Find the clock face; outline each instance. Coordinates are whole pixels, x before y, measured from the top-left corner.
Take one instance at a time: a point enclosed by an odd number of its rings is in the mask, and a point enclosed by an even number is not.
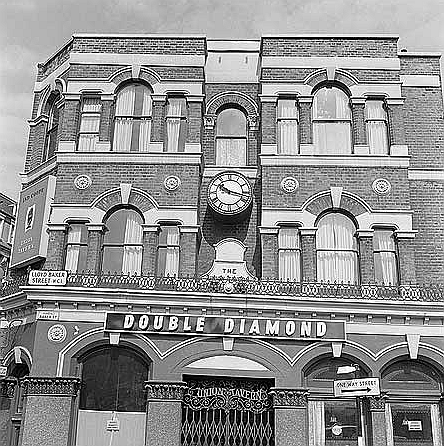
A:
[[[210,206],[218,213],[226,215],[233,215],[243,212],[250,204],[252,200],[252,191],[251,186],[247,179],[241,174],[234,172],[223,172],[215,177],[211,182],[208,189],[208,201]]]

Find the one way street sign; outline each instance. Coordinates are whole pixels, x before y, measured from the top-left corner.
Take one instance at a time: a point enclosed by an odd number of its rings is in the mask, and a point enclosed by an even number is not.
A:
[[[358,379],[342,380],[334,381],[334,397],[349,397],[372,396],[380,396],[380,387],[379,378],[364,378],[362,379]]]

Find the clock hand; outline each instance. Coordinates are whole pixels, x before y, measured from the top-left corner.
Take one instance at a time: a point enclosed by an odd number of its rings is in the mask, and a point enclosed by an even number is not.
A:
[[[233,191],[227,188],[226,186],[222,185],[221,184],[220,189],[223,191],[231,195],[233,195],[241,197],[245,195],[245,194],[240,193],[235,191]]]

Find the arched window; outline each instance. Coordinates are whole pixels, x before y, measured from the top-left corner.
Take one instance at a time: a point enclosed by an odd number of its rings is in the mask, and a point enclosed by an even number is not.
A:
[[[245,166],[247,161],[247,123],[245,114],[237,108],[226,108],[219,113],[217,117],[216,136],[216,164],[223,166]]]
[[[298,153],[298,133],[299,115],[297,103],[296,99],[287,99],[283,98],[278,100],[277,114],[278,144],[278,153],[283,154],[288,154],[292,155]]]
[[[349,104],[349,97],[341,89],[331,86],[327,86],[318,90],[314,96],[313,107],[313,140],[315,153],[320,154],[338,155],[345,154],[351,154],[351,112]]]
[[[131,275],[141,275],[142,254],[143,250],[142,241],[142,228],[143,220],[140,214],[133,209],[120,209],[111,214],[106,221],[106,226],[107,230],[104,236],[103,250],[102,255],[102,272],[118,272]]]
[[[278,258],[279,280],[294,281],[299,282],[301,279],[301,265],[300,244],[300,240],[298,228],[294,226],[282,226],[279,228],[278,241]]]
[[[60,99],[60,95],[58,92],[51,95],[47,105],[48,115],[48,121],[46,129],[45,143],[42,162],[46,161],[54,156],[57,148],[58,133],[59,125],[59,117],[60,111],[57,103]]]
[[[152,107],[151,92],[148,87],[140,83],[134,83],[124,87],[118,92],[115,107],[115,116],[113,146],[114,151],[126,152],[130,151],[143,152],[148,151],[149,147],[151,128],[151,121]]]
[[[79,410],[77,428],[77,444],[88,445],[103,445],[109,443],[110,433],[106,428],[107,424],[114,421],[114,425],[118,425],[119,429],[114,432],[113,444],[119,445],[130,444],[143,444],[145,439],[146,398],[144,390],[144,383],[148,378],[148,365],[143,358],[133,351],[123,347],[111,346],[94,352],[81,360],[82,368],[82,384],[80,394]]]
[[[370,154],[385,155],[389,153],[387,123],[387,113],[383,101],[376,99],[368,99],[365,104],[365,113],[367,138]]]
[[[316,234],[317,256],[317,279],[321,281],[358,283],[358,267],[357,244],[355,236],[356,228],[352,220],[343,214],[334,212],[325,215],[318,221],[318,229]]]

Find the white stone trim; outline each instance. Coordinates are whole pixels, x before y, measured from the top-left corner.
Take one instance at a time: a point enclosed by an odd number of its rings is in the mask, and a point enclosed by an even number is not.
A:
[[[305,227],[305,226],[299,228],[299,232],[301,236],[315,236],[318,228],[316,227]]]
[[[411,325],[389,324],[382,324],[355,323],[347,325],[347,332],[355,334],[373,334],[378,333],[382,335],[403,335],[412,334],[421,335],[427,337],[444,337],[444,326],[440,325]],[[436,312],[438,317],[440,312]]]
[[[52,207],[51,221],[56,223],[61,224],[65,223],[71,220],[85,220],[93,224],[102,224],[103,219],[105,215],[105,212],[98,208],[87,205],[69,205],[53,204]]]
[[[303,211],[292,208],[285,209],[274,207],[263,207],[262,209],[261,222],[264,227],[272,227],[277,226],[285,222],[292,223],[298,223],[302,225],[302,227],[313,228],[315,227],[316,216],[307,211]]]
[[[118,39],[133,38],[142,38],[158,39],[158,40],[175,38],[176,39],[206,39],[206,34],[156,34],[134,33],[74,33],[72,38],[114,38]]]
[[[200,165],[201,161],[201,154],[187,153],[168,153],[164,152],[160,153],[138,152],[81,152],[67,153],[57,153],[57,163],[71,163],[75,164],[84,163],[107,164],[111,163],[124,164],[122,163],[135,164],[187,164]]]
[[[261,43],[260,39],[244,39],[240,40],[232,39],[207,39],[207,48],[208,52],[223,52],[227,51],[240,52],[259,52]]]
[[[39,178],[42,177],[56,167],[56,158],[52,158],[44,163],[38,166],[34,169],[26,173],[19,173],[19,175],[21,180],[21,184],[24,185],[34,181]]]
[[[401,167],[405,168],[409,167],[410,157],[406,156],[393,156],[383,155],[379,156],[373,155],[348,155],[342,156],[330,155],[279,155],[275,154],[271,155],[267,155],[260,153],[260,160],[261,166],[333,166],[356,167]],[[271,147],[267,147],[269,150]]]
[[[198,226],[198,214],[197,207],[176,206],[169,206],[171,207],[158,209],[154,208],[149,210],[143,214],[146,222],[154,224],[158,224],[160,222],[167,221],[178,222],[182,225],[187,226]]]
[[[367,57],[325,57],[315,56],[311,57],[281,56],[262,56],[262,68],[297,68],[301,67],[306,68],[320,68],[333,65],[339,68],[366,69],[375,69],[400,70],[400,60],[396,57],[375,58]]]
[[[101,232],[102,231],[106,228],[105,224],[99,223],[98,224],[94,223],[87,223],[86,226],[88,231],[97,231]]]
[[[395,233],[395,237],[398,239],[411,239],[415,238],[418,231],[416,230],[396,230]]]
[[[399,34],[386,34],[382,33],[366,34],[310,34],[293,34],[291,33],[287,34],[264,34],[260,37],[263,39],[268,38],[283,38],[306,39],[327,39],[331,38],[350,39],[399,39]]]
[[[423,180],[440,181],[444,181],[444,169],[436,170],[423,170],[409,169],[408,174],[408,179],[411,180]]]
[[[277,235],[279,231],[279,227],[277,226],[259,226],[259,233],[262,234],[268,234]]]
[[[152,232],[157,233],[159,229],[159,225],[146,224],[142,224],[142,230],[144,233],[148,232]]]
[[[403,87],[439,87],[441,84],[439,75],[401,75],[400,78],[403,83]]]
[[[57,153],[62,152],[74,152],[76,147],[76,142],[74,141],[59,141],[57,149]]]
[[[256,167],[246,166],[228,166],[224,167],[220,166],[205,166],[203,173],[203,177],[213,177],[223,172],[228,171],[236,170],[237,172],[241,173],[248,178],[253,178],[251,179],[257,178],[257,173],[258,169]]]
[[[205,66],[205,55],[192,55],[172,54],[168,55],[160,54],[142,54],[130,53],[126,54],[120,53],[95,53],[71,52],[69,62],[72,64],[100,64],[123,65],[131,65],[136,64],[145,65],[168,66],[184,66],[201,67]]]
[[[373,237],[374,235],[374,229],[357,229],[356,234],[357,237],[360,238],[369,237]]]
[[[49,85],[52,87],[56,86],[55,85],[55,81],[59,76],[59,75],[63,73],[68,69],[69,69],[70,63],[69,59],[65,61],[51,73],[43,80],[41,81],[36,81],[34,85],[34,92],[40,92]]]
[[[225,83],[236,82],[240,83],[245,82],[258,83],[258,74],[259,52],[243,52],[239,50],[236,52],[209,52],[205,64],[205,75],[206,81],[211,82]]]
[[[200,229],[200,226],[198,225],[190,226],[180,225],[179,228],[179,232],[182,233],[198,233]]]
[[[66,231],[69,225],[65,223],[61,224],[53,223],[47,223],[47,229],[50,231]]]
[[[399,51],[397,56],[404,57],[441,57],[443,53],[437,52],[421,52]]]
[[[201,153],[202,151],[201,144],[199,143],[185,143],[185,153]]]

